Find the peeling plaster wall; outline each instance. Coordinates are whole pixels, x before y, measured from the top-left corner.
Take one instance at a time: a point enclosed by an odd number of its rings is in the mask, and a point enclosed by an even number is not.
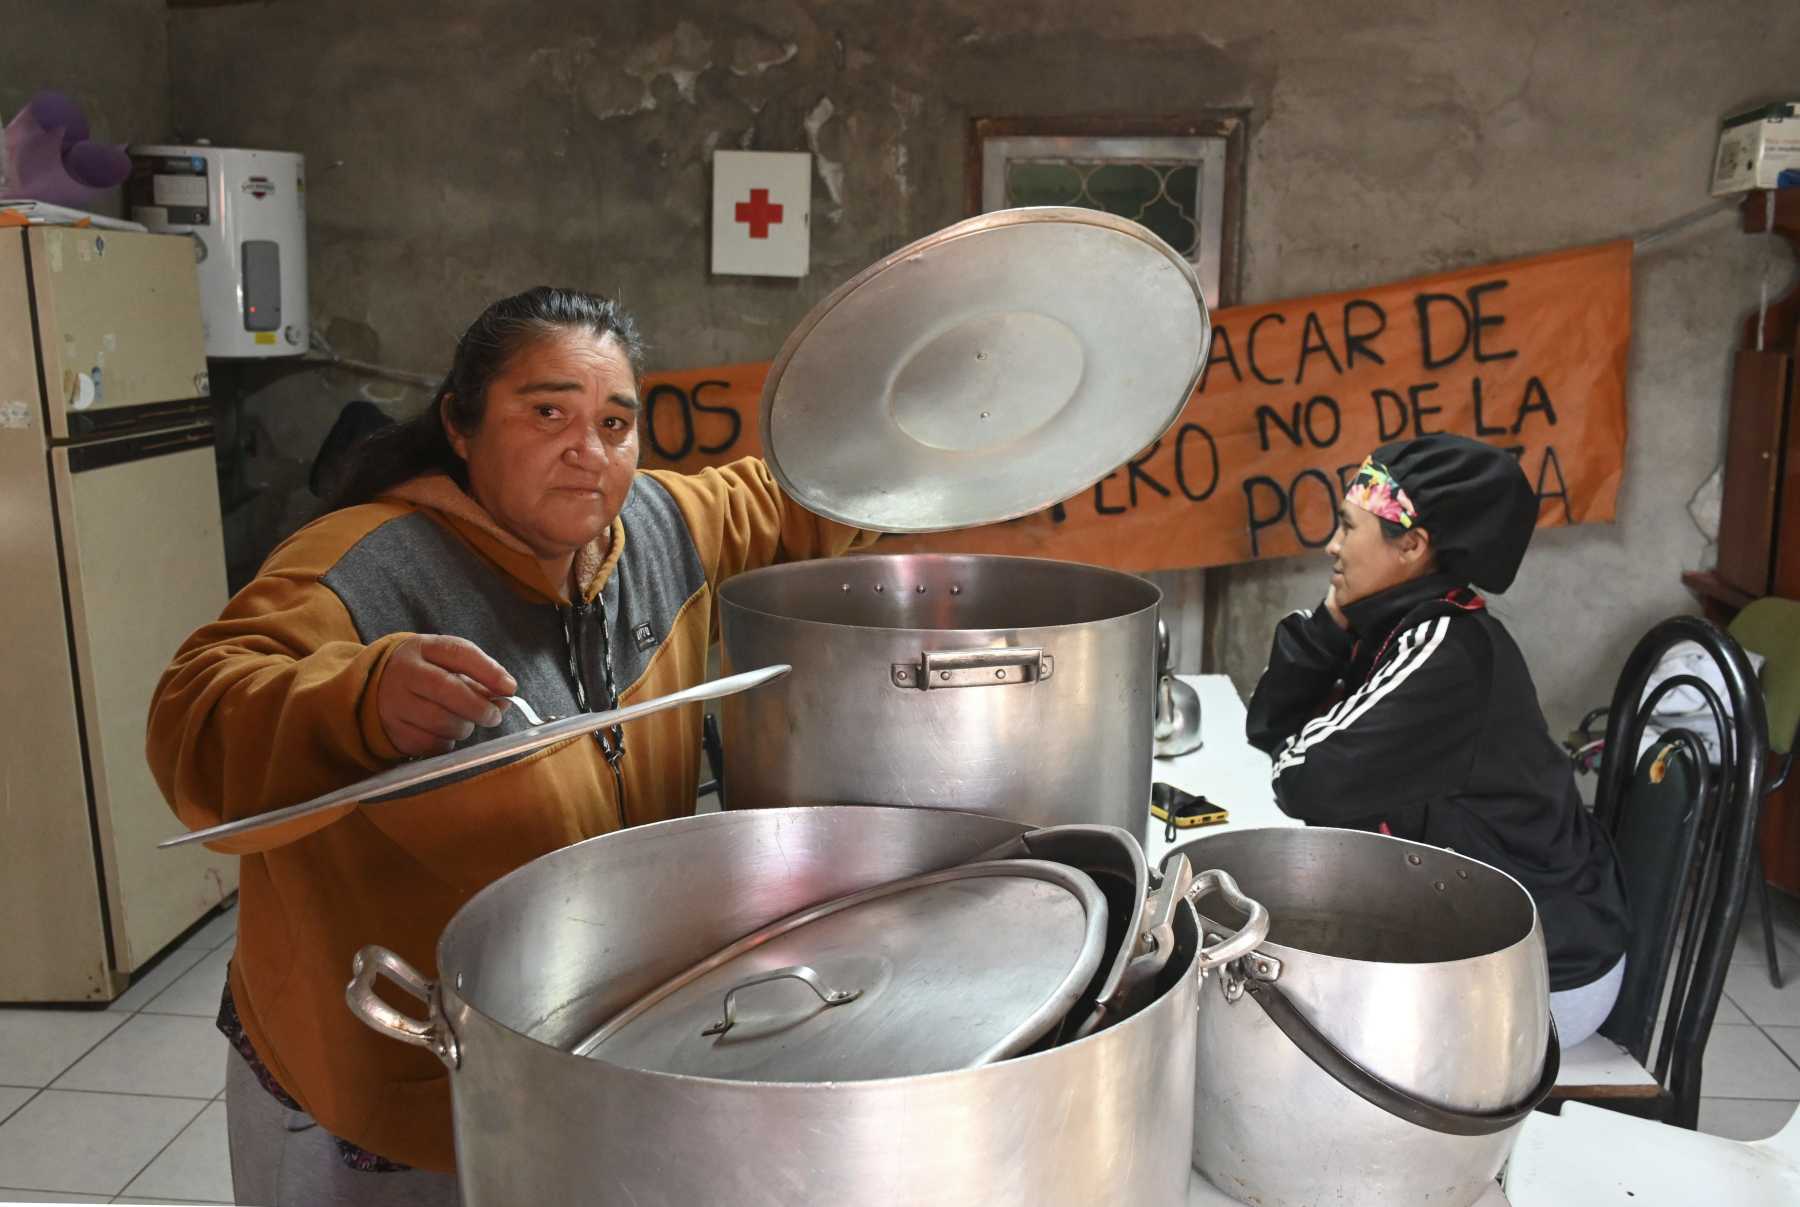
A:
[[[426,0],[406,6],[318,1],[176,10],[169,21],[176,132],[224,143],[302,149],[309,158],[314,322],[348,355],[439,373],[456,333],[492,297],[547,279],[617,293],[638,312],[651,341],[651,368],[768,358],[812,303],[879,255],[962,216],[965,127],[971,116],[1189,113],[1226,107],[1251,113],[1241,298],[1249,302],[1371,283],[1606,238],[1654,225],[1703,203],[1716,117],[1739,103],[1795,91],[1800,6],[1661,0],[1617,21],[1611,7],[1547,2],[1215,5],[1123,0],[1102,7],[1060,0],[999,6],[980,0],[760,4]],[[1521,638],[1555,728],[1602,701],[1631,641],[1657,617],[1692,608],[1677,575],[1711,557],[1683,505],[1719,459],[1730,344],[1772,255],[1778,283],[1793,269],[1785,255],[1720,219],[1638,260],[1631,443],[1619,524],[1542,533],[1518,585],[1496,606]],[[816,157],[812,274],[799,283],[708,278],[708,156],[715,147],[812,151]],[[244,418],[263,438],[256,465],[274,498],[245,540],[271,542],[311,501],[290,491],[342,401],[366,390],[406,408],[419,394],[310,371],[253,393]],[[1217,571],[1215,662],[1246,688],[1255,680],[1275,618],[1322,593],[1323,562],[1290,561]]]

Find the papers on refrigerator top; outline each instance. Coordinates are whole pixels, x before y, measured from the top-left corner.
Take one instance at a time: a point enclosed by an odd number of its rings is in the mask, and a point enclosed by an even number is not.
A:
[[[97,228],[145,232],[149,229],[140,223],[39,201],[22,199],[18,200],[0,200],[0,223],[5,221],[4,215],[12,215],[28,224],[39,225],[78,225],[85,221]]]

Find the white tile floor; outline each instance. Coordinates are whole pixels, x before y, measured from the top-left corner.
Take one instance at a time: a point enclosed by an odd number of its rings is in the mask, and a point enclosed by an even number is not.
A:
[[[0,1007],[0,1203],[229,1203],[231,1193],[223,1095],[227,1044],[214,1025],[226,966],[235,937],[235,908],[217,914],[176,947],[105,1010]]]
[[[1768,979],[1760,903],[1754,890],[1745,912],[1726,985],[1705,1055],[1699,1130],[1740,1140],[1763,1139],[1778,1131],[1800,1105],[1800,901],[1774,892],[1777,947],[1785,988],[1775,991]]]
[[[235,933],[235,910],[224,911],[175,949],[106,1011],[0,1008],[0,1203],[228,1203],[231,1192],[222,1090],[226,1044],[212,1024]],[[1760,917],[1748,912],[1706,1057],[1700,1130],[1738,1139],[1759,1139],[1775,1133],[1800,1104],[1800,902],[1777,896],[1777,934],[1788,987],[1777,992],[1767,982]]]

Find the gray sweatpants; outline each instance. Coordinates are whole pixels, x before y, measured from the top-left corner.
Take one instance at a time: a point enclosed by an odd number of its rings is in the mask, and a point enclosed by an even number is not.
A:
[[[264,1089],[243,1057],[231,1049],[227,1057],[226,1101],[234,1202],[245,1207],[460,1207],[457,1179],[452,1175],[416,1170],[387,1173],[360,1172],[343,1164],[334,1139],[307,1114],[286,1109]]]
[[[1558,1029],[1561,1048],[1567,1049],[1575,1046],[1595,1033],[1611,1012],[1622,986],[1626,957],[1622,955],[1612,968],[1588,985],[1550,994],[1550,1007]]]

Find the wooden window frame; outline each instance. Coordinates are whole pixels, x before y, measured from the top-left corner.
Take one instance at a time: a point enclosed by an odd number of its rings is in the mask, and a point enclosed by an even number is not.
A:
[[[1219,255],[1219,306],[1234,305],[1240,296],[1243,261],[1245,174],[1248,116],[1246,111],[1212,111],[1192,116],[1123,117],[1119,116],[981,117],[970,119],[965,150],[965,210],[970,217],[983,212],[983,153],[987,139],[999,137],[1200,137],[1221,139],[1225,145]]]

